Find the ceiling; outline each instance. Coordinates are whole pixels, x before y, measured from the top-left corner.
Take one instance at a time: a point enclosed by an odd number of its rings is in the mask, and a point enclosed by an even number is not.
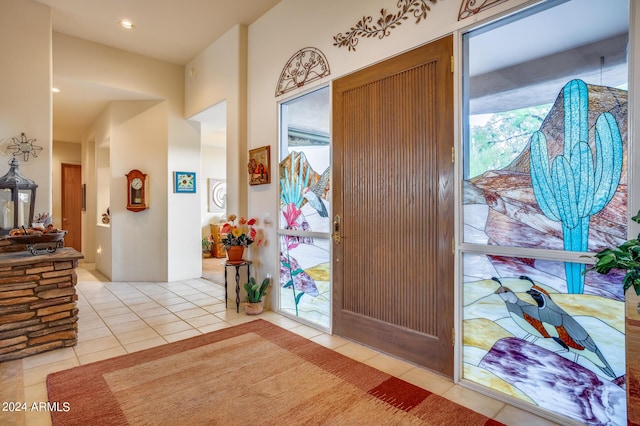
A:
[[[469,82],[470,114],[484,114],[552,103],[565,83],[570,79],[579,78],[590,84],[618,87],[627,84],[627,54],[629,13],[627,0],[583,0],[565,1],[561,0],[541,5],[543,9],[531,9],[480,28],[467,34],[469,57],[466,63]]]
[[[278,0],[106,0],[36,0],[51,8],[53,30],[62,33],[125,50],[174,64],[184,65],[236,24],[249,25],[281,1]],[[118,24],[122,19],[129,19],[136,27],[132,30],[126,30]]]
[[[607,66],[604,71],[626,79],[626,44],[617,43],[612,50],[603,44],[601,49],[588,55],[576,48],[619,35],[625,37],[628,20],[628,0],[577,0],[565,3],[561,0],[549,3],[557,6],[552,14],[533,15],[518,24],[516,35],[508,24],[489,32],[484,29],[474,31],[468,74],[479,82],[474,87],[484,88],[495,95],[486,96],[482,93],[472,94],[474,109],[491,111],[497,98],[494,93],[501,92],[516,104],[540,102],[531,98],[533,92],[543,94],[539,89],[516,92],[512,88],[521,89],[533,85],[535,78],[543,78],[543,73],[532,65],[543,64],[550,70],[556,66],[572,69],[574,73],[581,67],[592,73],[604,73],[599,59],[606,56]],[[280,2],[279,0],[35,0],[52,8],[52,30],[178,65],[186,64],[236,24],[249,25]],[[53,75],[53,83],[62,90],[54,96],[53,139],[57,141],[80,142],[83,132],[111,100],[145,99],[145,95],[68,79],[63,76]],[[215,120],[205,133],[224,131],[224,114],[203,114],[195,118],[203,123]],[[132,30],[126,31],[118,23],[123,19],[131,20],[136,27]],[[562,52],[573,51],[577,62],[569,64]],[[214,111],[224,110],[220,104]]]
[[[128,51],[174,64],[183,65],[187,63],[235,25],[240,24],[249,25],[281,1],[278,0],[82,0],[35,0],[51,8],[53,31]],[[109,100],[144,99],[143,95],[106,87],[99,87],[85,82],[73,81],[54,75],[54,85],[62,91],[54,95],[54,110],[53,139],[58,141],[79,142],[83,131],[106,106]],[[124,19],[130,20],[136,27],[132,30],[126,30],[118,23]]]

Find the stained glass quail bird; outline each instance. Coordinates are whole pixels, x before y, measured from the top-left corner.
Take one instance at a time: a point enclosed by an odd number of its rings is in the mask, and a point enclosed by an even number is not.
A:
[[[566,349],[576,354],[576,358],[582,356],[590,360],[597,366],[608,376],[612,378],[616,378],[616,374],[594,341],[585,329],[569,314],[554,302],[548,292],[534,283],[528,276],[520,276],[520,279],[528,280],[532,285],[531,289],[526,292],[537,302],[538,308],[539,318],[548,334]]]

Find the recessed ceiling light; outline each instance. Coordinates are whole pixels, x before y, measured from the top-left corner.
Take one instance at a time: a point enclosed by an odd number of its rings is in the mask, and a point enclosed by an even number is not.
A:
[[[134,25],[131,21],[127,20],[121,20],[120,23],[121,26],[126,29],[134,29]]]
[[[60,89],[56,87],[52,87],[52,89],[51,89],[53,93],[59,93],[60,91]]]

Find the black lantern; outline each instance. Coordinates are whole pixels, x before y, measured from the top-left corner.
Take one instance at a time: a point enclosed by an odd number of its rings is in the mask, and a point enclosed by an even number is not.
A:
[[[34,181],[27,178],[20,172],[18,161],[14,156],[9,163],[10,168],[6,175],[0,178],[0,234],[8,234],[11,229],[23,227],[30,227],[33,220],[37,185]]]

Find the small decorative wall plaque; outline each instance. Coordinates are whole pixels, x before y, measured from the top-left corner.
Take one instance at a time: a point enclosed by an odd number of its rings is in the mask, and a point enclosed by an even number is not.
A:
[[[399,26],[412,15],[416,24],[427,18],[427,14],[431,9],[428,3],[436,4],[438,0],[398,0],[396,5],[399,10],[395,13],[390,13],[384,8],[380,10],[380,16],[374,24],[372,16],[365,16],[345,34],[340,33],[334,36],[334,41],[333,45],[339,47],[347,47],[349,51],[355,51],[360,37],[370,38],[375,37],[381,39],[390,35],[391,30]]]
[[[37,154],[44,149],[40,146],[35,145],[36,139],[31,139],[26,137],[25,133],[21,133],[21,137],[15,137],[11,138],[11,143],[7,146],[6,151],[14,157],[18,157],[22,156],[22,159],[24,163],[28,162],[30,156],[37,159]]]
[[[174,171],[174,193],[196,193],[196,173],[194,172]]]
[[[276,89],[275,96],[277,97],[287,92],[324,77],[330,75],[330,70],[328,62],[325,56],[318,48],[308,47],[297,51],[288,61],[281,73]]]
[[[223,179],[212,178],[208,178],[208,211],[218,213],[226,211],[226,181]]]

